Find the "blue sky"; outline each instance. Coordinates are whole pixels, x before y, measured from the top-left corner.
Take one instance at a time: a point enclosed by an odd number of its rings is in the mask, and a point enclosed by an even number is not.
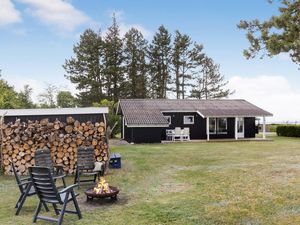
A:
[[[57,0],[0,0],[0,66],[3,78],[7,80],[18,89],[28,82],[34,89],[34,97],[44,89],[46,83],[52,83],[75,92],[74,86],[64,78],[64,71],[62,65],[66,58],[72,57],[72,47],[78,40],[80,34],[87,28],[100,29],[104,31],[111,22],[111,13],[116,12],[123,33],[132,26],[140,29],[149,40],[161,24],[165,25],[171,33],[177,29],[190,35],[192,39],[204,45],[205,52],[221,65],[221,71],[229,82],[229,87],[236,90],[235,94],[230,98],[243,98],[275,114],[269,121],[300,121],[300,108],[297,104],[300,100],[300,72],[295,64],[284,54],[271,58],[247,60],[243,57],[242,52],[248,45],[244,31],[238,30],[236,26],[241,19],[266,19],[277,13],[277,6],[270,4],[264,0],[229,0],[225,1],[215,0],[187,0],[183,1],[175,0],[126,0],[105,0],[71,0],[67,1]]]

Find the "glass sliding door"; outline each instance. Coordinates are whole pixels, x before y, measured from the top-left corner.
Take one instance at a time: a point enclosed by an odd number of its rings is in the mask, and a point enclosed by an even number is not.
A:
[[[237,119],[237,137],[240,138],[244,138],[244,118],[240,117],[238,118]]]

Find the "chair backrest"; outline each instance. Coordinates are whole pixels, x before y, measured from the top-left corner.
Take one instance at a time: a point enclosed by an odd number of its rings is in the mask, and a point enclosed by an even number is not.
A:
[[[166,135],[172,135],[173,131],[174,130],[168,129],[166,129]]]
[[[181,128],[179,127],[175,127],[175,135],[181,135]]]
[[[185,127],[183,130],[183,134],[186,135],[190,135],[190,128],[189,127]]]
[[[25,191],[23,185],[21,185],[22,181],[21,183],[21,179],[19,175],[16,170],[16,169],[12,160],[9,160],[10,165],[15,177],[17,183],[20,191],[21,193],[25,193],[23,192]]]
[[[93,169],[95,165],[94,164],[95,160],[95,156],[94,149],[93,147],[79,147],[77,153],[77,165],[81,167],[81,168],[88,169]]]
[[[49,149],[37,149],[35,153],[35,166],[48,167],[49,167],[51,172],[55,171],[54,170],[53,163],[51,158],[51,154]]]
[[[29,167],[29,173],[37,194],[42,201],[55,204],[58,203],[62,204],[63,202],[58,192],[58,190],[53,179],[52,172],[51,174],[50,168],[46,167],[37,166],[33,167]]]

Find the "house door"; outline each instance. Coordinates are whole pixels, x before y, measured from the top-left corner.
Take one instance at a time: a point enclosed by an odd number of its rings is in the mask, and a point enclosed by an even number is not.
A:
[[[244,138],[244,118],[240,118],[242,117],[238,118],[237,119],[237,137],[240,138]]]

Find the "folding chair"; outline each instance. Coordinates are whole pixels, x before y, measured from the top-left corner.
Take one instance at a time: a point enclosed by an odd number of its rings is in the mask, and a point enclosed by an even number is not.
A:
[[[49,149],[37,149],[35,153],[35,166],[49,167],[52,174],[53,174],[54,178],[54,180],[61,179],[62,179],[63,185],[65,187],[66,187],[65,176],[62,165],[53,165],[53,160],[52,162],[51,154]]]
[[[34,167],[29,167],[29,171],[32,182],[37,194],[39,198],[39,202],[36,209],[33,219],[34,224],[38,219],[46,220],[53,222],[57,222],[58,225],[61,225],[63,220],[64,214],[67,213],[77,214],[80,220],[82,216],[76,197],[79,195],[74,193],[73,188],[77,186],[77,183],[64,188],[59,191],[55,184],[54,178],[49,167],[40,167],[38,166]],[[47,203],[52,204],[55,212],[58,218],[47,217],[45,216],[40,216],[39,213],[40,213],[42,204],[46,204]],[[66,209],[67,204],[72,201],[75,207],[75,211],[69,210]],[[62,209],[58,209],[57,205],[62,205]]]
[[[16,203],[15,208],[17,209],[15,215],[19,215],[20,212],[24,203],[25,203],[26,198],[31,196],[36,195],[36,192],[29,177],[27,177],[21,178],[18,174],[14,165],[13,161],[9,160],[11,168],[14,174],[20,192],[20,196]],[[46,204],[44,204],[46,211],[50,211],[49,210]]]
[[[78,188],[80,188],[81,181],[82,182],[91,182],[95,183],[97,176],[99,180],[99,177],[104,174],[104,166],[102,166],[101,170],[95,171],[94,172],[95,165],[95,161],[94,148],[92,147],[79,147],[77,153],[77,163],[74,181],[74,183],[78,183]],[[88,176],[92,176],[92,178],[88,179],[81,180],[80,177],[83,175]]]

